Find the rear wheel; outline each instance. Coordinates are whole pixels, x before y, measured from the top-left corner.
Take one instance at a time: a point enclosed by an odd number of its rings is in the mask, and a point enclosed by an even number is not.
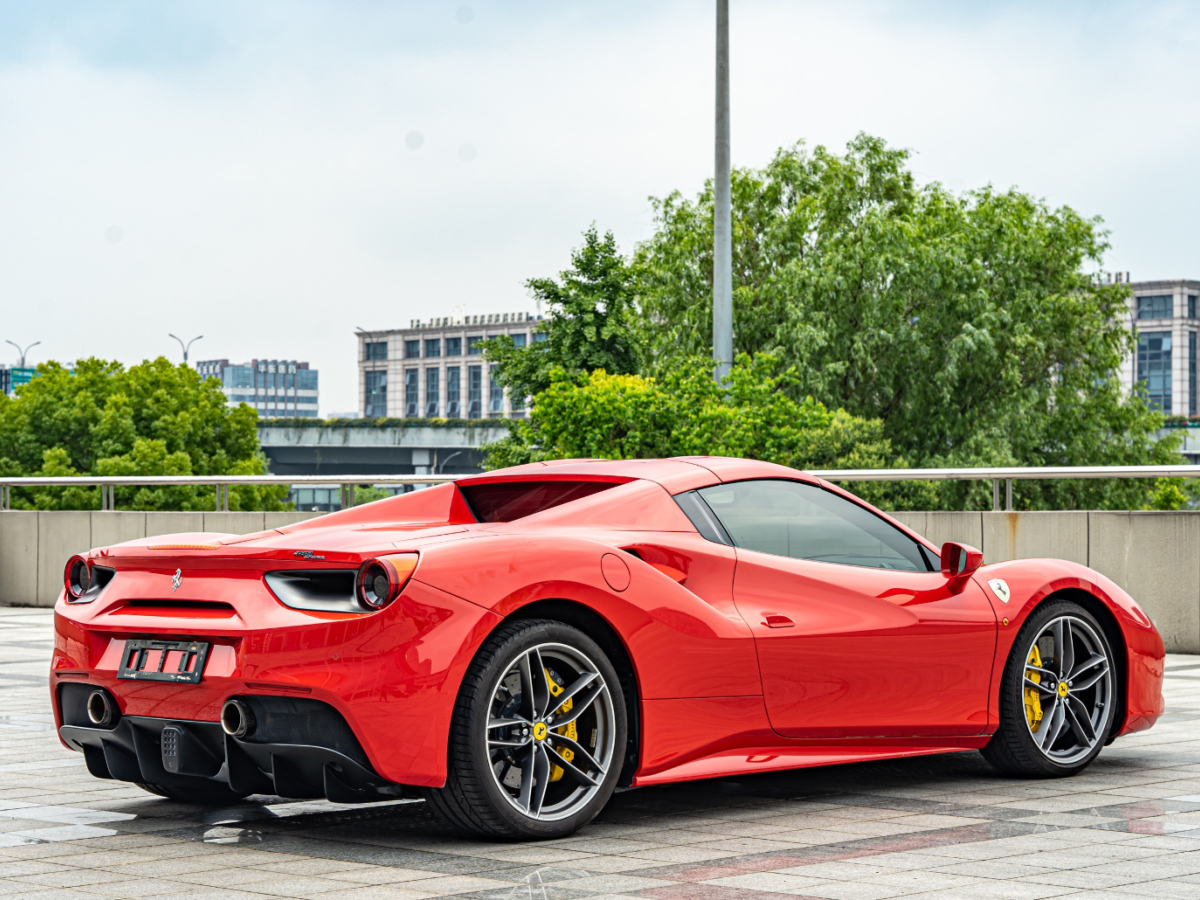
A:
[[[1112,727],[1117,703],[1113,652],[1098,621],[1076,602],[1052,601],[1037,609],[1020,631],[1002,677],[1000,700],[1000,727],[982,751],[989,763],[1006,774],[1030,777],[1051,777],[1073,775],[1083,770],[1100,752]]]
[[[222,806],[238,802],[249,795],[236,792],[223,783],[206,779],[197,779],[198,783],[194,785],[174,785],[168,786],[139,783],[139,787],[153,794],[187,804],[203,806]]]
[[[583,632],[559,622],[532,620],[505,625],[483,645],[464,679],[456,705],[449,744],[447,786],[426,791],[431,808],[460,830],[492,838],[550,838],[568,835],[592,820],[611,796],[619,776],[627,737],[626,709],[617,675],[601,648]]]

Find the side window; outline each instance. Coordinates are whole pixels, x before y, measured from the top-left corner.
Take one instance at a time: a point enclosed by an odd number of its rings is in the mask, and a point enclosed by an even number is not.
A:
[[[925,572],[932,569],[919,544],[867,509],[815,485],[781,480],[753,480],[707,487],[694,492],[711,511],[735,546],[780,556],[865,567]]]

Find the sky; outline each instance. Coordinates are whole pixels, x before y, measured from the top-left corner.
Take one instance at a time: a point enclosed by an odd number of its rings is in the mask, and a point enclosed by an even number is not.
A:
[[[255,0],[147,0],[0,0],[0,341],[37,342],[28,362],[96,356],[132,363],[181,351],[167,334],[194,337],[191,359],[305,359],[320,370],[322,415],[356,409],[356,328],[406,327],[412,318],[535,309],[523,282],[563,270],[588,225],[612,230],[626,251],[653,232],[651,196],[698,192],[713,170],[714,2],[494,0]],[[758,167],[796,140],[838,148],[862,131],[909,149],[917,177],[959,190],[1013,187],[1104,220],[1112,246],[1103,266],[1141,280],[1200,276],[1200,2],[1011,2],[730,0],[733,164]],[[0,362],[15,363],[18,351],[1,342]]]

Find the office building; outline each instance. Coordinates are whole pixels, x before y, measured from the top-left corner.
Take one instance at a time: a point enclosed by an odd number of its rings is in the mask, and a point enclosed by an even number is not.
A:
[[[509,398],[496,379],[496,366],[487,363],[478,344],[498,335],[509,335],[519,347],[543,336],[533,332],[541,318],[522,312],[412,320],[409,328],[358,333],[359,409],[364,417],[481,419],[525,416],[525,398]]]
[[[1200,411],[1197,389],[1197,333],[1200,329],[1196,299],[1200,296],[1200,281],[1182,279],[1157,281],[1129,282],[1127,273],[1118,273],[1115,280],[1120,283],[1127,283],[1131,289],[1128,306],[1131,325],[1135,330],[1135,346],[1133,354],[1124,361],[1121,372],[1122,383],[1143,392],[1149,404],[1169,415],[1196,416]]]
[[[37,374],[35,367],[13,367],[0,365],[0,393],[13,396],[16,388],[29,383]]]
[[[231,364],[228,359],[200,361],[195,366],[202,378],[212,377],[218,379],[231,407],[244,402],[255,409],[261,418],[317,418],[319,397],[318,370],[311,368],[308,362],[272,359],[254,359],[244,364]]]

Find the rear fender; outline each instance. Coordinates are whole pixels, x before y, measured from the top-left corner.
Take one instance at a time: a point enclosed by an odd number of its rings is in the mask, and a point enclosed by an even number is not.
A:
[[[494,540],[444,545],[428,550],[416,577],[430,585],[506,617],[530,604],[548,600],[569,600],[588,607],[609,623],[627,647],[637,676],[639,693],[643,700],[707,697],[761,695],[761,685],[752,634],[729,601],[725,612],[718,608],[721,596],[731,597],[734,559],[731,549],[705,542],[698,536],[679,535],[676,544],[705,543],[704,553],[694,552],[695,571],[681,584],[651,564],[610,545],[581,538],[560,536],[552,541],[517,535],[498,535]],[[705,600],[688,588],[689,581],[704,585]],[[637,535],[626,535],[631,544],[637,544]]]

